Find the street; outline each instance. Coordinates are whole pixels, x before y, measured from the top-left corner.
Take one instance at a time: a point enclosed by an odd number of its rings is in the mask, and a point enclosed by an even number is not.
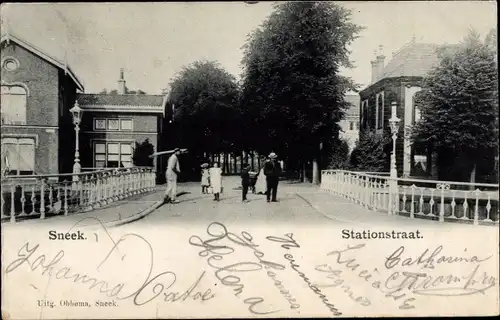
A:
[[[201,189],[198,183],[189,183],[179,184],[178,191],[187,193],[178,198],[179,204],[165,204],[143,218],[127,225],[137,227],[156,225],[206,225],[215,221],[230,225],[253,226],[304,226],[323,227],[327,228],[343,226],[374,226],[383,227],[387,226],[404,227],[412,226],[419,227],[437,227],[440,223],[419,219],[410,219],[399,216],[389,216],[385,213],[368,210],[351,201],[322,191],[308,183],[299,183],[287,181],[281,181],[278,188],[278,203],[267,203],[265,195],[253,194],[248,195],[249,202],[244,204],[241,200],[241,192],[238,188],[240,181],[238,176],[223,177],[224,191],[219,202],[213,201],[213,196],[209,194],[201,194]]]

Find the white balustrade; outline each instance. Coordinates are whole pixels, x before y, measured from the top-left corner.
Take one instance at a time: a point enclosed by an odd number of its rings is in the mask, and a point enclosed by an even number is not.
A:
[[[13,223],[28,218],[36,217],[43,219],[58,215],[67,215],[104,206],[116,201],[123,200],[130,196],[152,191],[155,185],[155,173],[153,168],[132,168],[106,169],[99,171],[87,172],[78,174],[79,178],[77,182],[73,184],[73,174],[65,174],[30,176],[6,176],[1,179],[1,214],[2,222],[9,221]]]
[[[348,199],[367,209],[384,211],[390,214],[397,214],[414,218],[422,218],[445,222],[461,220],[473,224],[499,224],[499,184],[464,183],[460,182],[427,180],[403,178],[392,179],[388,176],[371,173],[356,172],[341,170],[323,170],[322,175],[321,189],[325,191]],[[470,190],[473,185],[475,190]]]

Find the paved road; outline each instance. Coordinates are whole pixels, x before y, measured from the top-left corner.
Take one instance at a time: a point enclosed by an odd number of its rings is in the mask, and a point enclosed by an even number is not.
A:
[[[396,216],[389,216],[385,213],[368,210],[346,199],[324,192],[309,184],[294,184],[287,182],[280,182],[278,190],[278,203],[267,203],[265,196],[249,194],[249,203],[241,203],[241,190],[235,190],[239,184],[239,180],[235,177],[224,177],[224,192],[219,203],[214,201],[212,195],[202,195],[198,184],[181,184],[178,191],[184,190],[190,193],[179,197],[180,203],[174,205],[170,204],[163,205],[152,213],[140,220],[133,222],[134,226],[160,225],[167,224],[171,226],[184,226],[196,224],[207,224],[216,221],[226,224],[235,224],[247,226],[283,226],[288,225],[310,227],[340,227],[345,226],[368,227],[380,226],[409,227],[438,227],[443,225],[437,222]]]

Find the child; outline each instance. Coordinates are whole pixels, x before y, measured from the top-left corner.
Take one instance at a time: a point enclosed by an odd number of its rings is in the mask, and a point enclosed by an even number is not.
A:
[[[250,178],[249,174],[250,166],[247,164],[246,163],[243,167],[241,174],[241,176],[242,182],[241,180],[242,186],[242,202],[248,202],[247,197],[248,190],[250,183]]]
[[[202,167],[201,173],[202,177],[201,178],[201,182],[202,194],[204,194],[208,193],[208,189],[210,185],[210,172],[208,168],[208,164],[207,163],[203,163],[201,167]]]
[[[210,170],[210,185],[211,185],[214,196],[214,201],[219,201],[220,199],[220,194],[222,190],[222,180],[221,169],[219,168],[217,163],[214,163],[213,167]]]

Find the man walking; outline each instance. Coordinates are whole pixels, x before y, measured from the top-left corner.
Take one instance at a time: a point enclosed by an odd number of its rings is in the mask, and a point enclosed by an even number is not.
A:
[[[277,161],[277,156],[275,153],[271,153],[269,156],[270,161],[266,162],[264,166],[264,174],[266,175],[267,189],[266,195],[267,197],[267,202],[277,202],[277,191],[279,179],[282,170],[280,165]]]
[[[180,148],[175,148],[173,154],[169,158],[166,172],[167,188],[166,187],[164,202],[167,203],[169,202],[174,203],[179,203],[176,199],[177,191],[177,177],[180,173],[180,169],[178,157],[180,153]]]

